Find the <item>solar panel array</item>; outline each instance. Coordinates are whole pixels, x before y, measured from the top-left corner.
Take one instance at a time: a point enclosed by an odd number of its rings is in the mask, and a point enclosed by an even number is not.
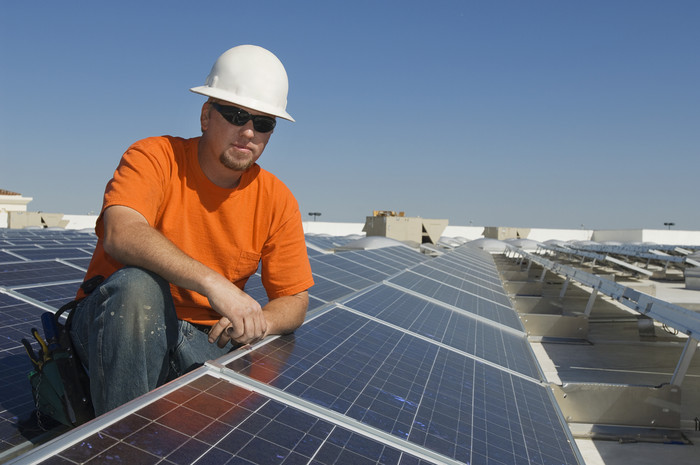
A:
[[[27,377],[31,367],[26,353],[20,342],[23,337],[33,341],[30,335],[31,327],[41,328],[39,317],[47,309],[56,309],[74,297],[77,287],[83,278],[96,242],[95,234],[76,231],[22,230],[0,229],[0,311],[2,315],[0,330],[0,383],[3,391],[0,414],[0,453],[21,445],[28,440],[35,440],[44,433],[33,417],[34,406]],[[38,351],[38,344],[34,343],[34,348]]]
[[[82,463],[91,459],[122,463],[267,463],[410,464],[433,463],[510,464],[581,464],[579,453],[528,344],[523,328],[505,293],[491,257],[481,250],[463,247],[434,259],[404,247],[328,253],[337,241],[325,238],[308,250],[316,284],[310,291],[311,301],[307,320],[294,334],[266,339],[252,348],[235,351],[105,415],[19,457],[18,463]],[[0,308],[17,318],[2,330],[17,326],[4,341],[2,360],[16,359],[16,397],[28,396],[26,355],[18,342],[38,320],[42,307],[55,307],[70,299],[82,277],[75,250],[91,251],[87,244],[58,245],[62,258],[28,258],[15,252],[17,245],[3,235],[0,250],[11,256],[0,255]],[[247,282],[246,291],[263,303],[267,301],[258,274]],[[31,411],[31,397],[5,415],[4,427],[16,421],[18,411]],[[55,233],[28,233],[37,240]],[[13,443],[3,432],[5,450]],[[28,263],[47,271],[37,275]]]

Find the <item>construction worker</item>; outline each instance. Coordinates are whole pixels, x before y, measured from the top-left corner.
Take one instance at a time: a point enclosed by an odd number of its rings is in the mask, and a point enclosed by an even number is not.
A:
[[[196,138],[154,137],[136,142],[127,150],[105,190],[103,207],[96,225],[98,241],[85,278],[97,288],[82,290],[71,323],[71,338],[89,374],[93,404],[97,416],[143,394],[205,362],[214,359],[243,344],[255,343],[268,335],[290,333],[303,322],[308,302],[307,290],[313,283],[298,204],[286,185],[256,164],[272,134],[277,118],[295,121],[286,111],[288,84],[286,71],[275,55],[259,46],[245,45],[232,48],[218,57],[204,85],[190,90],[210,98],[202,106],[200,118],[202,135]],[[246,281],[259,267],[269,302],[263,307],[243,291]]]

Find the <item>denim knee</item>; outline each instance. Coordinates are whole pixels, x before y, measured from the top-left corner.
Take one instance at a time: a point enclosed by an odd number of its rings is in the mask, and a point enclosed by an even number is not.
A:
[[[169,283],[155,273],[137,267],[126,267],[117,271],[78,305],[73,321],[71,335],[81,359],[85,365],[90,366],[90,351],[94,355],[96,350],[105,343],[117,349],[120,345],[134,349],[133,342],[138,346],[149,346],[161,356],[171,350],[177,342],[177,317],[172,299]]]
[[[158,275],[150,271],[134,267],[126,267],[116,272],[99,290],[109,303],[105,309],[108,313],[105,317],[118,317],[124,327],[136,332],[147,333],[154,330],[154,326],[159,330],[164,330],[164,325],[172,327],[172,334],[175,335],[175,328],[177,324],[177,318],[168,282]]]
[[[127,267],[116,272],[80,303],[75,310],[71,332],[79,357],[88,368],[90,376],[91,392],[96,413],[102,413],[149,391],[166,381],[170,370],[170,359],[178,338],[178,322],[168,282],[154,273],[139,268]]]

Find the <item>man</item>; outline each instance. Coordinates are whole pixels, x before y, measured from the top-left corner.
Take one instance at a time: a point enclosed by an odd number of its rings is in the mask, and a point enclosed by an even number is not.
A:
[[[102,212],[96,226],[98,241],[85,281],[101,276],[106,278],[92,293],[78,292],[79,303],[72,318],[71,335],[82,362],[88,367],[94,409],[97,416],[157,387],[206,361],[220,356],[240,345],[257,342],[268,335],[293,332],[303,321],[308,303],[307,289],[313,284],[297,202],[284,184],[256,164],[273,131],[277,116],[294,122],[286,110],[288,83],[285,68],[271,52],[256,46],[247,45],[231,48],[217,59],[204,85],[190,90],[209,97],[200,110],[202,136],[191,140],[165,136],[141,140],[128,149],[106,188]],[[270,301],[263,308],[241,289],[262,263],[261,276]]]

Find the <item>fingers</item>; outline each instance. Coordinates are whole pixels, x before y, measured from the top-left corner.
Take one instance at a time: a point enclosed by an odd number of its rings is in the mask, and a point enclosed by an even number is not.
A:
[[[221,319],[212,328],[209,334],[210,343],[216,342],[222,349],[229,341],[240,344],[248,344],[259,341],[267,332],[267,323],[260,304],[229,281],[226,285],[214,286],[207,296],[212,309],[221,315]]]
[[[238,324],[230,322],[226,317],[222,317],[212,328],[209,333],[209,342],[212,343],[216,342],[219,347],[223,348],[230,342],[233,344],[252,344],[264,338],[267,331],[267,325],[263,314],[260,311],[259,314],[253,315],[239,319]]]
[[[231,326],[231,322],[225,317],[222,317],[216,324],[212,326],[208,334],[209,338],[208,338],[210,343],[213,343],[219,339],[222,334],[224,334],[227,327]],[[223,347],[223,344],[218,346]],[[226,341],[228,343],[228,337]]]

